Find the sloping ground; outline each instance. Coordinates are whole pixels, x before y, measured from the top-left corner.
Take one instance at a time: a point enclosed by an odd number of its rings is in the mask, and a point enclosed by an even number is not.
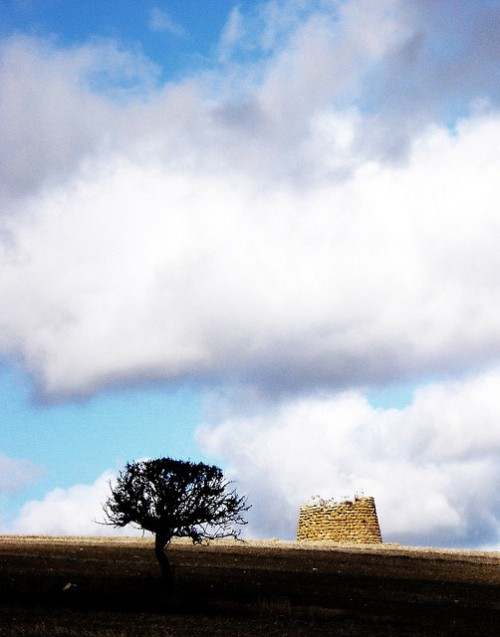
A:
[[[202,547],[179,541],[173,542],[167,552],[176,572],[176,592],[168,597],[161,591],[151,538],[49,538],[0,536],[0,635],[83,635],[90,637],[143,634],[176,637],[203,635],[386,635],[497,635],[500,624],[500,557],[499,553],[408,548],[392,545],[348,546],[329,543],[255,542],[218,542]]]

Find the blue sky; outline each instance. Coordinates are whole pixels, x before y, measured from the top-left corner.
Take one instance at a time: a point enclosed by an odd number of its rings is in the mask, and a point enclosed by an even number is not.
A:
[[[199,459],[200,453],[193,441],[194,429],[200,418],[200,407],[196,394],[187,387],[166,389],[137,389],[115,392],[83,400],[51,404],[44,404],[35,400],[33,383],[29,376],[12,367],[4,366],[2,370],[0,404],[2,423],[0,434],[2,452],[12,458],[28,458],[37,477],[4,507],[4,515],[15,515],[17,509],[28,499],[40,499],[55,486],[66,488],[72,486],[76,480],[90,482],[109,468],[120,469],[126,462],[136,458],[161,456],[168,452],[173,457]]]
[[[362,492],[376,497],[384,538],[401,543],[498,549],[500,545],[500,413],[495,401],[500,389],[500,314],[498,222],[500,5],[499,1],[333,0],[270,0],[266,2],[91,2],[19,0],[0,4],[0,309],[0,532],[85,534],[112,532],[95,524],[108,482],[128,460],[165,455],[219,463],[252,501],[248,536],[293,538],[300,505],[318,493],[327,499]]]
[[[4,2],[0,8],[1,32],[7,37],[14,33],[21,33],[42,38],[53,37],[60,46],[79,46],[93,39],[112,39],[126,49],[140,52],[150,60],[157,64],[158,81],[177,80],[201,68],[211,68],[218,65],[215,52],[231,12],[235,9],[252,13],[259,4],[248,0],[236,3],[229,0],[221,0],[213,4],[203,3],[198,0],[175,0],[168,2],[139,2],[135,0],[102,3],[96,0],[83,3],[74,1],[49,0],[42,2]],[[253,47],[246,47],[242,53],[246,56]]]

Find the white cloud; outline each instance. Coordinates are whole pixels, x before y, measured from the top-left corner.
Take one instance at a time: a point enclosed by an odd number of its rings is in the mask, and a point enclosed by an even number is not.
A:
[[[1,178],[10,186],[2,220],[0,351],[22,359],[48,395],[84,394],[117,382],[150,379],[170,380],[185,377],[255,383],[272,393],[321,386],[341,387],[462,369],[494,360],[500,352],[500,299],[495,275],[499,264],[496,244],[499,155],[495,143],[500,127],[500,119],[494,111],[477,111],[454,129],[417,125],[409,132],[406,161],[395,164],[376,157],[382,142],[389,157],[400,133],[387,134],[384,108],[376,115],[361,108],[356,97],[372,86],[364,80],[387,59],[417,30],[421,16],[402,2],[351,0],[333,13],[324,8],[308,14],[301,3],[294,3],[293,19],[277,18],[276,3],[263,8],[257,21],[272,28],[260,83],[246,85],[246,69],[232,76],[227,94],[225,72],[154,90],[155,69],[109,42],[60,51],[44,43],[18,38],[4,44],[2,135],[0,145]],[[95,86],[101,70],[109,80],[106,86]],[[372,131],[385,131],[385,140],[371,138]],[[249,29],[246,22],[238,32],[244,41]],[[141,102],[132,97],[137,93],[148,96]]]
[[[219,57],[221,61],[226,61],[241,40],[244,34],[242,19],[243,21],[242,15],[238,7],[234,7],[230,13],[221,35],[219,43]]]
[[[19,36],[0,43],[0,182],[4,194],[3,213],[10,208],[19,212],[24,208],[23,196],[65,180],[87,156],[103,150],[116,139],[117,128],[122,142],[126,139],[126,132],[120,124],[120,108],[117,103],[133,101],[151,90],[155,83],[157,68],[142,56],[125,50],[113,41],[94,41],[83,46],[59,50],[48,41]]]
[[[394,50],[412,34],[398,2],[370,2],[354,0],[339,6],[338,12],[318,11],[299,21],[289,33],[284,45],[279,47],[263,85],[259,96],[264,108],[275,115],[287,111],[303,117],[303,113],[310,111],[311,107],[334,102],[343,104],[361,94],[363,80],[374,64],[379,63],[389,51]]]
[[[496,397],[500,388],[500,372],[498,368],[487,373],[459,381],[430,384],[415,393],[412,404],[401,410],[374,409],[359,392],[350,392],[297,399],[245,416],[228,416],[221,421],[201,426],[196,437],[206,453],[221,460],[240,491],[248,494],[251,504],[249,535],[295,537],[299,506],[317,494],[338,499],[362,492],[375,496],[384,540],[410,544],[471,547],[500,545],[500,508],[497,494],[500,487],[500,431],[497,425],[500,413]]]
[[[119,529],[96,523],[104,520],[102,506],[109,494],[109,483],[115,476],[113,472],[107,471],[97,478],[92,485],[79,484],[67,489],[57,488],[47,493],[43,500],[27,502],[22,508],[18,516],[11,525],[9,532],[14,533],[36,535],[136,535],[142,532],[132,527],[127,527]]]
[[[165,11],[157,7],[153,7],[150,11],[150,27],[153,32],[166,32],[179,37],[185,36],[185,30],[181,25],[174,22],[171,16]]]
[[[28,460],[11,458],[0,451],[0,495],[7,495],[22,490],[32,482],[40,472],[40,469],[34,465]]]
[[[351,178],[338,181],[327,179],[329,163],[335,168],[339,120],[324,113],[320,127],[333,138],[329,153],[309,157],[316,175],[325,174],[309,187],[293,188],[286,183],[266,185],[258,174],[223,165],[224,155],[217,147],[204,163],[196,153],[190,162],[174,164],[166,142],[160,149],[134,156],[105,155],[98,161],[88,161],[74,178],[23,201],[22,210],[4,222],[8,233],[3,252],[0,285],[2,296],[0,348],[21,355],[49,394],[87,393],[105,384],[136,378],[176,379],[186,375],[233,378],[266,386],[272,391],[319,385],[343,386],[467,367],[493,359],[500,352],[500,300],[495,274],[500,264],[496,245],[498,172],[500,161],[494,141],[500,132],[500,118],[482,115],[460,126],[456,135],[434,128],[415,142],[411,158],[403,168],[371,162],[360,163]],[[350,139],[339,137],[339,152],[344,155]]]

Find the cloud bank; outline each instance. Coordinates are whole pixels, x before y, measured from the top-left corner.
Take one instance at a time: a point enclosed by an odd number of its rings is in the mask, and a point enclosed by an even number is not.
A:
[[[388,87],[382,104],[362,104],[376,76],[395,77],[389,61],[422,27],[422,16],[402,2],[347,2],[329,14],[325,9],[281,25],[267,4],[268,33],[259,46],[269,54],[259,65],[262,77],[248,78],[240,62],[228,61],[230,81],[212,71],[171,86],[155,87],[153,66],[108,41],[66,50],[25,38],[14,38],[3,46],[1,175],[7,191],[1,226],[1,351],[22,360],[48,397],[88,394],[119,382],[134,382],[136,378],[169,381],[190,377],[216,383],[230,379],[280,392],[315,386],[344,387],[466,368],[496,359],[500,345],[496,237],[499,157],[496,144],[500,123],[488,82],[468,87],[467,75],[461,86],[475,112],[449,126],[430,124],[434,104],[417,100],[405,119],[416,124],[405,132],[405,157],[392,148],[402,134],[392,118],[403,114],[402,100]],[[242,25],[230,39],[244,48],[246,27]],[[421,77],[407,65],[408,81],[418,87]],[[369,130],[384,131],[382,140],[370,139]],[[490,103],[476,102],[487,92]],[[431,20],[427,40],[435,28]]]
[[[252,506],[248,531],[249,536],[295,538],[300,504],[308,503],[313,495],[341,498],[364,492],[375,497],[384,541],[410,544],[455,547],[479,546],[500,549],[500,501],[498,497],[500,478],[500,430],[496,425],[500,416],[500,410],[496,397],[500,388],[500,370],[496,368],[488,373],[464,380],[430,384],[417,390],[410,405],[403,409],[374,409],[362,394],[355,391],[297,399],[251,416],[230,417],[218,423],[200,427],[197,433],[199,442],[206,453],[224,460],[232,477],[238,480],[238,489],[248,493]]]

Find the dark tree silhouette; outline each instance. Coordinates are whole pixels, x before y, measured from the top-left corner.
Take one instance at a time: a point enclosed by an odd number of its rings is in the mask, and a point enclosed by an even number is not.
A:
[[[111,485],[111,494],[103,507],[106,518],[105,524],[121,527],[131,524],[155,534],[155,553],[161,568],[163,582],[170,587],[173,582],[172,571],[165,550],[173,537],[190,537],[194,543],[200,543],[205,539],[232,537],[237,538],[240,533],[232,528],[232,524],[245,524],[242,514],[250,508],[245,497],[239,497],[235,490],[228,489],[230,484],[224,477],[220,468],[202,463],[194,463],[166,458],[129,463],[119,474],[116,483]]]

